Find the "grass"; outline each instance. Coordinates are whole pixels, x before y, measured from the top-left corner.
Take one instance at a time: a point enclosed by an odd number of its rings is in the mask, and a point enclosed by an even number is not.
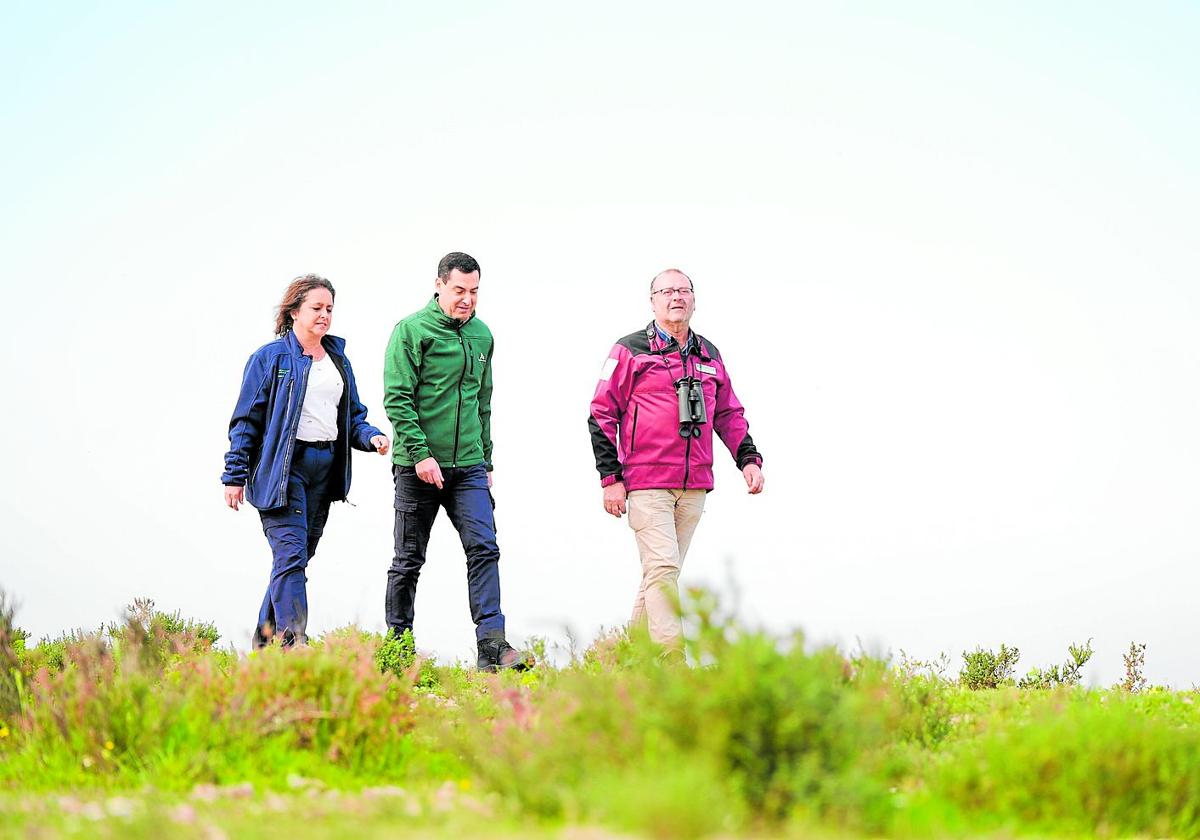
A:
[[[215,831],[251,838],[290,830],[308,836],[898,836],[1200,836],[1200,695],[1149,688],[1136,672],[1111,690],[1082,689],[1077,680],[1091,647],[1071,646],[1066,666],[1014,683],[1015,650],[969,652],[957,677],[945,674],[948,663],[886,662],[806,645],[799,634],[777,637],[740,626],[706,593],[693,593],[686,605],[690,667],[663,665],[648,640],[609,634],[563,666],[495,676],[422,658],[407,638],[386,638],[347,627],[303,649],[239,655],[217,649],[213,626],[157,612],[150,601],[134,602],[124,623],[30,644],[0,599],[0,832],[44,836],[212,836]],[[1140,670],[1145,652],[1141,646],[1126,664]]]

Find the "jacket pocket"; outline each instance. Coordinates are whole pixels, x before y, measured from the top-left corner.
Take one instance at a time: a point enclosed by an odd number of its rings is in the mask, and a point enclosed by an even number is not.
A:
[[[636,431],[639,411],[640,407],[635,405],[634,413],[630,429],[630,434],[629,445],[627,455],[631,455],[634,450],[636,438]]]

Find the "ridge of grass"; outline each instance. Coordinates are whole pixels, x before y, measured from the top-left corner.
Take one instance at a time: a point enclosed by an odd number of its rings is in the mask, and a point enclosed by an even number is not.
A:
[[[566,825],[594,825],[648,836],[689,837],[740,833],[921,836],[1039,835],[1200,836],[1200,700],[1195,693],[1148,688],[1138,673],[1108,691],[1081,688],[1077,676],[1091,647],[1071,646],[1068,665],[1014,685],[1015,649],[970,652],[958,677],[945,674],[948,661],[895,663],[807,646],[799,633],[781,637],[743,627],[704,592],[691,592],[684,606],[691,667],[663,664],[648,639],[611,632],[560,667],[491,675],[422,658],[410,641],[344,627],[295,652],[271,648],[245,656],[217,649],[213,625],[157,612],[150,601],[135,601],[123,622],[90,633],[78,631],[32,645],[13,623],[11,603],[0,593],[0,825],[30,825],[34,813],[61,827],[88,816],[124,821],[124,829],[199,826],[188,812],[241,831],[250,814],[279,804],[318,814],[366,814],[364,836],[404,815],[430,831],[541,833]],[[222,810],[204,804],[221,797],[251,801]],[[1145,647],[1126,659],[1140,669]]]

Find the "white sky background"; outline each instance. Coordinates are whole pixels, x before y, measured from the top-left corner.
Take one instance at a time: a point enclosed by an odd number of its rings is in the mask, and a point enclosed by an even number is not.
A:
[[[1146,675],[1184,688],[1200,681],[1196,654],[1200,276],[1197,200],[1200,190],[1200,14],[1192,4],[1011,4],[990,13],[952,3],[760,5],[495,3],[459,4],[160,4],[7,6],[0,13],[0,251],[4,256],[3,404],[0,429],[13,468],[0,490],[4,539],[0,584],[22,603],[17,622],[39,636],[113,620],[136,595],[217,623],[226,640],[246,648],[271,561],[254,509],[226,510],[219,481],[230,413],[247,354],[271,338],[272,310],[290,277],[315,270],[338,288],[333,333],[344,335],[372,421],[391,432],[381,408],[382,353],[394,322],[425,304],[440,255],[464,249],[483,263],[480,315],[496,333],[494,431],[502,584],[510,638],[582,639],[626,620],[640,572],[630,529],[603,513],[584,419],[597,374],[612,342],[649,320],[648,279],[668,265],[690,272],[699,293],[693,326],[721,347],[766,464],[767,492],[751,499],[725,451],[682,581],[737,592],[743,618],[779,631],[801,626],[812,640],[927,657],[1005,642],[1022,650],[1019,672],[1063,660],[1067,643],[1095,638],[1089,681],[1116,682],[1130,641],[1148,642]],[[309,575],[310,634],[351,622],[382,630],[384,581],[392,550],[391,475],[384,458],[356,453],[352,506],[336,505]],[[446,660],[474,655],[462,550],[443,516],[434,533],[417,603],[417,642]]]

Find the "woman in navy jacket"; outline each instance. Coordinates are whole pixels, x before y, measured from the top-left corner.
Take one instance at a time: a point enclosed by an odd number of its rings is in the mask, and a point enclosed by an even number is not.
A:
[[[335,291],[328,280],[313,274],[297,278],[288,286],[278,310],[275,329],[278,338],[252,354],[245,368],[242,385],[229,427],[230,448],[225,457],[224,492],[227,505],[236,511],[243,500],[257,508],[274,557],[270,580],[259,615],[253,644],[262,648],[277,634],[285,647],[306,643],[307,603],[305,569],[322,535],[331,502],[345,500],[351,483],[350,447],[386,455],[390,440],[377,428],[368,423],[342,339],[329,335]]]

